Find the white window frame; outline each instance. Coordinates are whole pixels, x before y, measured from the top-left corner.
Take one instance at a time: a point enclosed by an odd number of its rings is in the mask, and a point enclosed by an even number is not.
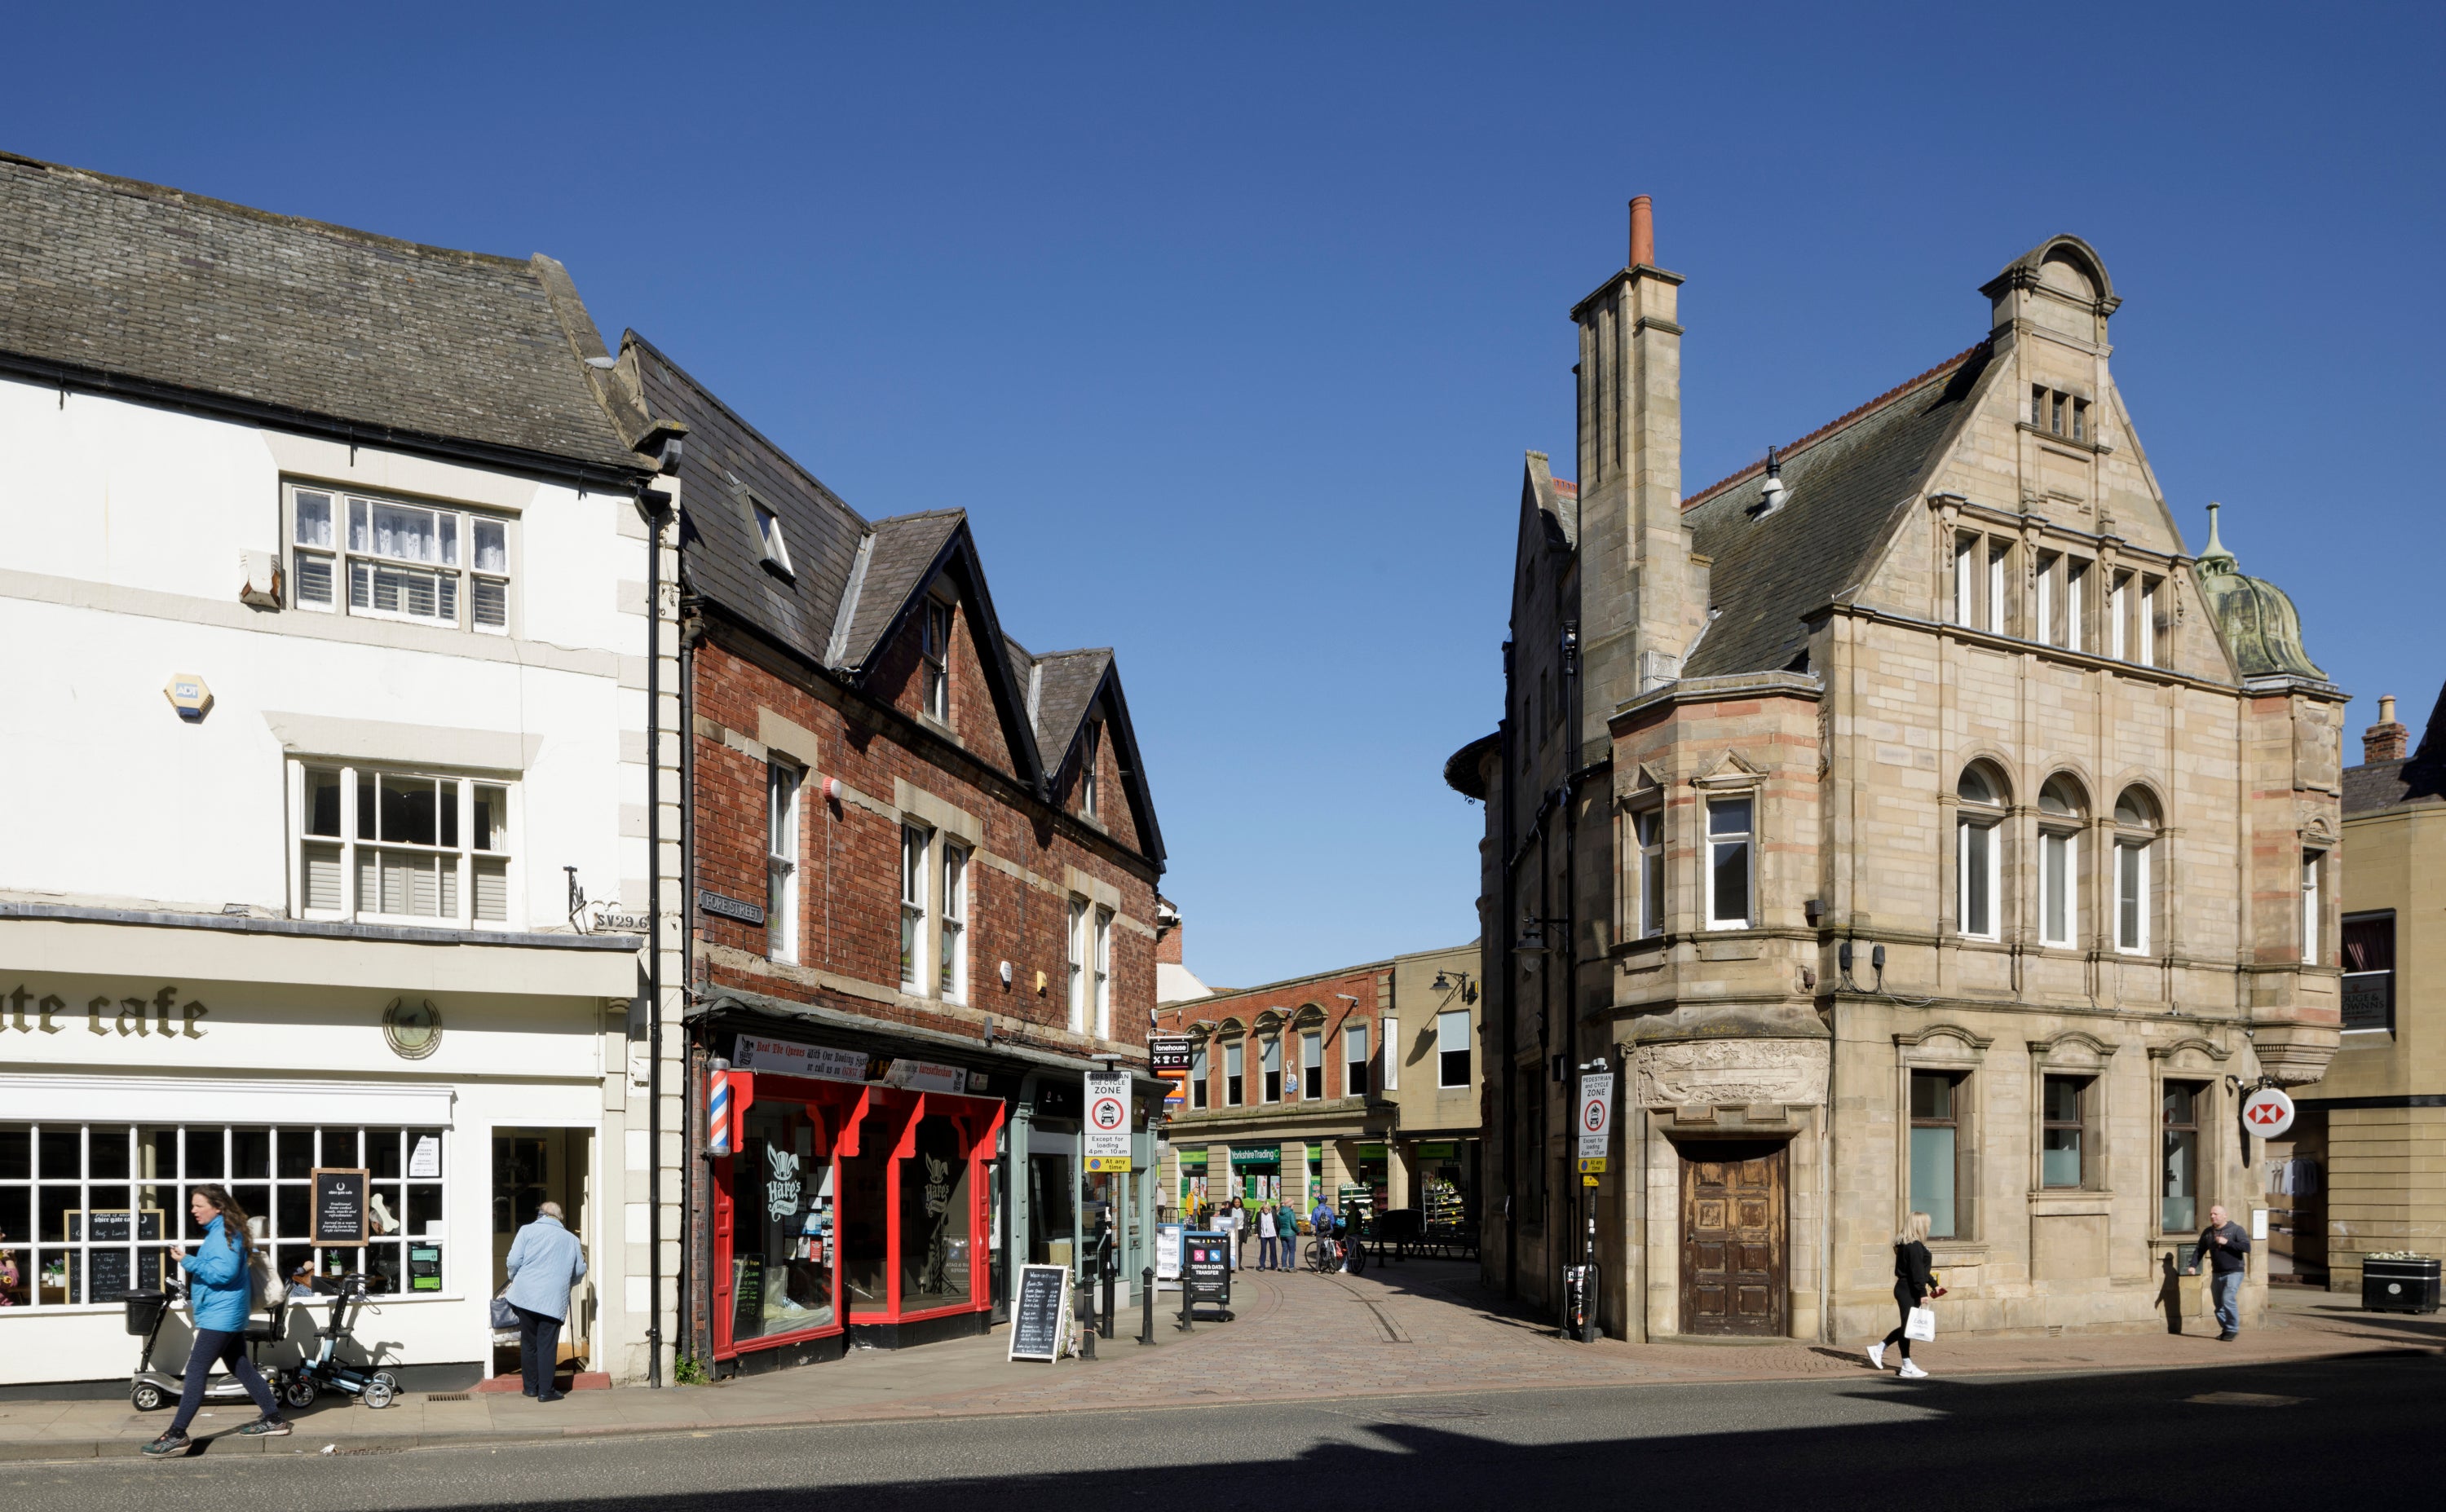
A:
[[[2116,912],[2115,928],[2116,948],[2118,954],[2145,955],[2149,952],[2152,920],[2151,897],[2154,840],[2118,836],[2116,842],[2114,877]],[[2133,921],[2133,928],[2126,930],[2127,913]],[[2127,852],[2131,863],[2127,869]]]
[[[1987,548],[1987,565],[1985,625],[1990,634],[2003,635],[2008,633],[2008,601],[2007,570],[2010,555],[2010,543],[2000,538],[1991,538]]]
[[[1976,553],[1981,548],[1982,536],[1971,532],[1958,532],[1954,538],[1952,623],[1963,627],[1971,627],[1977,623],[1975,596],[1976,580],[1975,575]]]
[[[748,501],[763,561],[786,576],[794,576],[782,526],[776,512],[750,495]]]
[[[1193,1047],[1190,1073],[1190,1106],[1192,1111],[1203,1110],[1210,1106],[1211,1096],[1210,1080],[1213,1069],[1208,1042],[1200,1041]]]
[[[1262,1104],[1274,1104],[1286,1100],[1281,1035],[1276,1032],[1262,1036],[1260,1042],[1260,1099]]]
[[[2152,666],[2157,664],[2156,646],[2157,632],[2155,620],[2156,584],[2155,579],[2142,578],[2138,600],[2138,621],[2135,628],[2137,639],[2137,655],[2134,658],[2139,665]]]
[[[779,961],[795,963],[799,958],[799,856],[802,773],[787,762],[768,762],[767,935],[768,958]]]
[[[2320,965],[2323,930],[2321,875],[2325,853],[2321,850],[2305,850],[2303,854],[2301,891],[2302,962],[2305,965]]]
[[[1705,926],[1710,930],[1752,928],[1759,887],[1758,846],[1759,794],[1755,788],[1710,795],[1703,806],[1706,833],[1703,840],[1701,862],[1704,875],[1703,891],[1707,900]],[[1725,900],[1717,895],[1719,851],[1734,845],[1744,849],[1744,892],[1737,917],[1724,912]],[[1717,810],[1741,803],[1749,807],[1748,828],[1720,834],[1714,826]]]
[[[1368,1068],[1370,1059],[1368,1027],[1364,1019],[1345,1024],[1343,1031],[1345,1096],[1364,1096],[1370,1092]]]
[[[2083,604],[2086,584],[2090,573],[2087,561],[2072,561],[2066,569],[2065,577],[2064,647],[2075,652],[2084,651],[2087,643],[2083,619]]]
[[[1088,902],[1074,895],[1069,902],[1065,929],[1066,968],[1065,998],[1068,1029],[1074,1033],[1085,1033],[1087,1025],[1087,1009],[1085,965]]]
[[[948,726],[950,722],[949,659],[951,631],[951,605],[929,596],[921,606],[921,659],[923,666],[922,691],[924,713],[938,723]]]
[[[510,930],[526,928],[521,903],[521,871],[512,840],[518,818],[518,785],[509,777],[297,756],[289,760],[291,916],[303,919],[376,923],[412,927]],[[378,879],[372,906],[365,899],[361,869],[369,855],[378,869],[384,854],[428,859],[435,867],[436,912],[390,912],[381,908]],[[385,777],[437,784],[435,844],[381,837],[379,782]],[[318,775],[337,774],[339,834],[313,831]],[[314,905],[310,886],[310,867],[319,861],[338,866],[338,907]],[[375,837],[360,835],[360,793],[366,781],[376,783]],[[476,804],[480,796],[498,809],[489,844],[478,845]],[[497,909],[479,912],[479,886],[489,879],[501,899]],[[438,806],[446,793],[457,841],[443,844],[444,823]],[[450,908],[440,909],[446,887]]]
[[[283,487],[283,546],[290,607],[309,612],[329,613],[505,636],[510,634],[516,605],[517,534],[516,517],[438,501],[398,497],[292,479]],[[434,548],[430,557],[377,551],[376,510],[423,514],[432,520]],[[435,613],[426,614],[373,607],[378,572],[405,579],[417,574],[430,579]],[[310,594],[320,568],[325,593],[318,599]],[[361,572],[367,585],[362,603],[356,588]],[[318,500],[322,518],[319,528],[312,524]]]
[[[2034,637],[2041,644],[2053,645],[2060,644],[2054,622],[2057,596],[2056,581],[2063,569],[2064,559],[2061,553],[2041,554],[2034,578]]]
[[[1245,1039],[1233,1038],[1225,1043],[1225,1107],[1246,1106]]]
[[[1322,1029],[1312,1028],[1301,1031],[1301,1055],[1299,1072],[1299,1091],[1302,1100],[1322,1100],[1325,1096],[1325,1068]],[[1312,1073],[1315,1079],[1312,1092],[1309,1079]]]
[[[1093,997],[1096,1036],[1109,1040],[1113,1034],[1112,963],[1111,958],[1112,933],[1115,915],[1112,909],[1100,907],[1094,910],[1092,922],[1093,936],[1092,941]]]
[[[2079,912],[2079,831],[2042,827],[2041,833],[2040,933],[2041,946],[2071,947],[2078,938]],[[2051,927],[2051,912],[2059,912],[2060,928]],[[2060,902],[2059,911],[2051,906]]]
[[[1454,1090],[1467,1088],[1473,1080],[1476,1061],[1469,1010],[1463,1008],[1439,1011],[1437,1017],[1438,1090]],[[1448,1056],[1460,1055],[1469,1068],[1458,1081],[1447,1079]]]
[[[1636,873],[1634,896],[1633,938],[1641,939],[1658,938],[1665,933],[1664,812],[1660,806],[1634,811],[1630,816]]]
[[[946,841],[941,848],[941,897],[939,925],[938,981],[942,1000],[962,1005],[969,1000],[969,951],[968,935],[970,854],[967,849]]]
[[[2129,601],[2133,573],[2117,573],[2110,586],[2108,604],[2109,634],[2108,655],[2114,660],[2126,661],[2129,643]]]
[[[1382,1019],[1381,1086],[1383,1092],[1399,1092],[1400,1039],[1398,1016],[1387,1014]]]
[[[932,831],[905,820],[902,824],[900,920],[902,947],[900,991],[923,996],[929,975],[925,965],[929,961]]]

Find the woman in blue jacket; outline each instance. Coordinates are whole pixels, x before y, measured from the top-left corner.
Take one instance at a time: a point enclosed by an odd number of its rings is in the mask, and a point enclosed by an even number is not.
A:
[[[225,1363],[263,1413],[260,1419],[236,1429],[246,1436],[279,1436],[291,1433],[292,1426],[278,1416],[276,1400],[246,1353],[243,1335],[253,1304],[247,1214],[226,1189],[216,1185],[194,1187],[189,1210],[205,1233],[194,1255],[181,1255],[179,1262],[189,1279],[190,1316],[195,1332],[194,1346],[182,1381],[180,1404],[169,1428],[143,1449],[149,1456],[183,1452],[191,1443],[185,1430],[200,1407],[207,1373],[215,1364]]]

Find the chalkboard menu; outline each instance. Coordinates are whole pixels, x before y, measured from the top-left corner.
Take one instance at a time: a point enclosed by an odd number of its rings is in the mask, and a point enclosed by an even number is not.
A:
[[[1028,1265],[1022,1268],[1018,1295],[1013,1309],[1007,1359],[1055,1360],[1060,1354],[1063,1324],[1067,1314],[1068,1267],[1060,1265]]]
[[[311,1243],[322,1246],[350,1246],[366,1244],[367,1237],[367,1202],[368,1169],[318,1167],[311,1170]]]
[[[69,1241],[90,1241],[96,1247],[88,1252],[68,1252],[69,1297],[75,1302],[108,1303],[119,1301],[120,1295],[140,1285],[138,1266],[141,1262],[143,1286],[158,1286],[160,1267],[159,1251],[148,1251],[134,1257],[128,1249],[100,1247],[105,1245],[123,1245],[134,1239],[159,1242],[163,1237],[163,1211],[157,1209],[70,1209],[66,1215]]]

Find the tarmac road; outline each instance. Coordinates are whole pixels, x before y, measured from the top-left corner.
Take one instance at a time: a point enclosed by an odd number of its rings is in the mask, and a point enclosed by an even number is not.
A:
[[[289,1441],[300,1453],[0,1465],[0,1505],[51,1512],[163,1512],[188,1507],[273,1512],[483,1507],[647,1511],[955,1507],[1083,1512],[1176,1506],[1225,1512],[1543,1507],[1559,1509],[1962,1506],[2000,1512],[2027,1508],[2374,1509],[2437,1505],[2446,1461],[2446,1360],[2385,1356],[2218,1370],[1898,1381],[1890,1376],[1658,1388],[1602,1388],[612,1436],[598,1440],[324,1455],[304,1432]]]

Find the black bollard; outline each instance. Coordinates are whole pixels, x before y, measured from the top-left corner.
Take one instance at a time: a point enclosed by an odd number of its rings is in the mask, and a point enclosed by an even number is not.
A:
[[[1093,1292],[1082,1285],[1077,1293],[1076,1316],[1081,1349],[1080,1357],[1084,1360],[1096,1359],[1097,1333]]]
[[[1107,1260],[1101,1279],[1101,1331],[1103,1337],[1109,1339],[1115,1337],[1116,1282],[1119,1265]]]
[[[1142,1320],[1141,1333],[1137,1342],[1142,1346],[1155,1344],[1155,1271],[1150,1265],[1141,1271]]]

